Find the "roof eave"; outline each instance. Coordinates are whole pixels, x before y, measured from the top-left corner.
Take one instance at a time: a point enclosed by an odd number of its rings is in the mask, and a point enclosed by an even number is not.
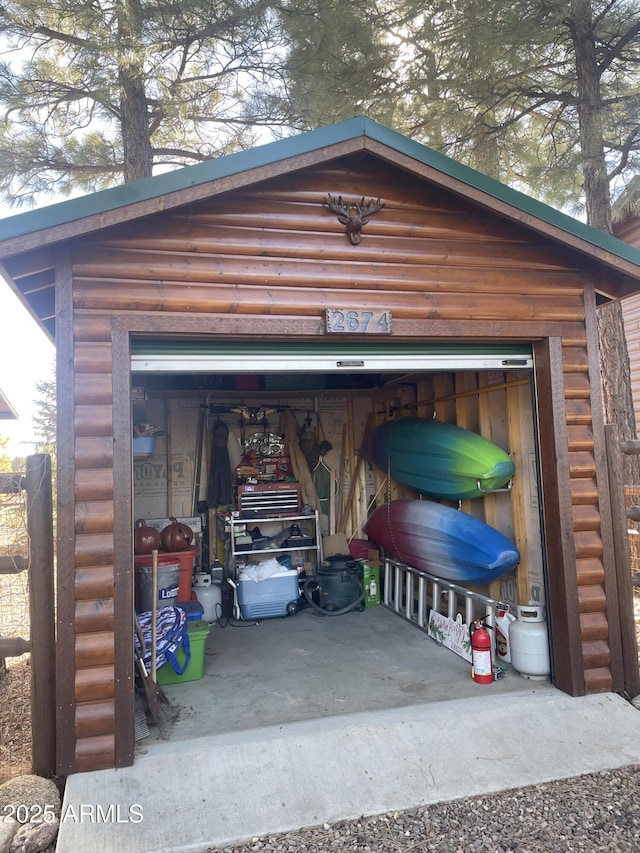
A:
[[[365,148],[365,130],[362,122],[353,119],[332,127],[273,142],[203,163],[126,184],[96,193],[47,206],[35,211],[30,211],[1,221],[0,259],[31,250],[171,209],[273,177],[296,171],[319,162],[334,159]]]
[[[18,414],[0,388],[0,420],[18,420]]]
[[[129,221],[168,210],[365,149],[378,156],[485,207],[492,212],[533,230],[615,271],[640,288],[640,250],[581,222],[365,117],[359,117],[207,162],[8,218],[1,223],[6,236],[0,240],[0,258],[7,258]],[[611,286],[613,299],[628,286]]]
[[[486,176],[480,175],[480,181],[471,178],[481,174],[459,163],[455,174],[445,171],[432,162],[417,161],[412,157],[413,167],[406,161],[404,165],[432,182],[482,206],[494,213],[526,227],[618,272],[637,283],[636,289],[640,288],[640,250],[617,238],[598,230]],[[377,141],[367,140],[365,146],[385,159],[391,159]],[[393,164],[403,166],[402,157],[396,148],[390,149],[386,151],[393,150]],[[450,159],[433,151],[431,161],[438,157]],[[613,291],[609,297],[618,298]]]

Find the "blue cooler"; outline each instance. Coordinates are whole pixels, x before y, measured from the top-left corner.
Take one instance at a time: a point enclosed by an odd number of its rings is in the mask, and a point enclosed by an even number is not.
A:
[[[196,600],[191,600],[187,601],[178,601],[175,606],[181,608],[185,613],[188,622],[203,620],[204,609],[202,604]]]
[[[282,569],[267,579],[258,582],[251,579],[245,579],[239,578],[237,582],[237,597],[242,617],[246,620],[254,620],[275,617],[284,617],[296,611],[299,597],[299,588],[298,573],[296,569],[288,570]]]

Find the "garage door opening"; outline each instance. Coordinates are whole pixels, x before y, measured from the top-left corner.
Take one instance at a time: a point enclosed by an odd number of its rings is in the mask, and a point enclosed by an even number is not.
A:
[[[476,696],[479,690],[516,691],[531,689],[532,683],[498,657],[504,677],[486,686],[472,681],[468,660],[405,620],[407,595],[417,595],[418,580],[410,593],[403,591],[403,606],[385,607],[385,565],[373,576],[382,602],[334,616],[318,614],[303,595],[297,608],[288,608],[289,585],[314,574],[343,535],[353,555],[375,563],[391,555],[367,535],[366,523],[376,508],[398,501],[432,500],[400,483],[360,453],[365,435],[383,423],[409,418],[453,424],[487,439],[510,455],[516,470],[504,488],[466,499],[435,501],[487,525],[518,546],[518,566],[488,584],[468,586],[471,591],[505,604],[514,615],[518,604],[545,602],[545,575],[531,347],[518,346],[404,346],[230,343],[133,340],[131,370],[134,434],[153,440],[134,444],[134,516],[160,529],[176,517],[194,529],[194,571],[223,581],[213,597],[215,616],[203,644],[203,676],[163,686],[183,712],[170,737],[177,740],[304,719]],[[265,597],[254,597],[256,573],[273,571],[273,560],[280,560]],[[313,501],[304,487],[308,479],[316,490]],[[154,742],[154,730],[143,744]],[[209,590],[200,597],[210,603]]]

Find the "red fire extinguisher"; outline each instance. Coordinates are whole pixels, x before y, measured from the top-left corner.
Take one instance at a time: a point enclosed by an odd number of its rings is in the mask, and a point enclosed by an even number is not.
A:
[[[491,643],[491,635],[481,620],[475,619],[470,627],[470,636],[472,652],[472,674],[473,678],[477,683],[486,684],[493,682],[493,677]]]

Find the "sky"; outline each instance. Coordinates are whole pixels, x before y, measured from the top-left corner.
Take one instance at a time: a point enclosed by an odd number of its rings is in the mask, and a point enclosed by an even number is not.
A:
[[[54,346],[14,293],[4,278],[0,276],[0,388],[19,417],[17,421],[0,420],[0,435],[10,440],[5,452],[11,457],[29,455],[33,450],[32,443],[34,439],[32,419],[36,411],[35,401],[38,395],[35,384],[52,377],[54,364]]]

